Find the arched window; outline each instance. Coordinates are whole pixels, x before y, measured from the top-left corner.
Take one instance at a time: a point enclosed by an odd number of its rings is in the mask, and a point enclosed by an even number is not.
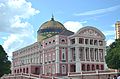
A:
[[[37,74],[38,76],[39,72],[39,68],[36,67],[35,70],[35,74]]]
[[[22,69],[20,69],[20,74],[22,71]]]
[[[28,68],[26,68],[26,73],[28,73]]]
[[[19,73],[19,69],[17,69],[17,73]]]
[[[82,71],[85,71],[85,64],[82,64]]]
[[[14,70],[14,73],[16,73],[16,70]]]
[[[43,70],[41,66],[39,73],[40,72],[41,75],[43,72]]]
[[[96,69],[99,69],[99,65],[96,65]]]
[[[92,70],[95,70],[95,66],[93,64],[92,66]]]
[[[87,71],[90,71],[90,65],[88,63],[87,67]]]
[[[23,73],[25,73],[25,68],[23,68]]]
[[[104,70],[104,65],[101,65],[101,70]]]
[[[76,68],[75,64],[71,64],[73,65],[70,65],[70,72],[76,72]]]
[[[62,38],[61,42],[65,42],[64,38],[63,40]]]
[[[62,65],[62,74],[66,74],[66,66],[64,65]]]
[[[53,40],[53,44],[55,41],[56,40]]]

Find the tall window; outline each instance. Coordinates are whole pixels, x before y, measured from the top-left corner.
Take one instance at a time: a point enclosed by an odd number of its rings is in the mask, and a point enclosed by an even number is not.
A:
[[[96,40],[94,40],[94,45],[98,45],[98,41]]]
[[[79,58],[82,60],[84,60],[84,47],[80,47],[79,50],[80,51]]]
[[[70,42],[71,40],[71,44],[75,44],[75,39],[71,39]]]
[[[65,48],[62,48],[62,60],[66,60],[66,55]]]
[[[66,74],[66,66],[64,65],[62,65],[62,74]]]
[[[89,48],[86,48],[85,52],[86,50],[86,59],[89,60]]]
[[[84,39],[83,38],[79,38],[79,42],[80,44],[84,44]]]
[[[90,56],[92,61],[94,61],[94,53],[93,48],[90,48]]]
[[[99,40],[99,45],[102,46],[103,46],[103,41]]]
[[[55,65],[52,65],[52,74],[55,74]]]
[[[26,73],[28,73],[28,68],[26,68]]]
[[[85,39],[85,44],[88,44],[89,40],[87,39]]]
[[[98,60],[98,49],[95,49],[95,60]]]
[[[75,48],[71,48],[72,54],[72,59],[74,62],[76,58],[75,53]]]
[[[51,66],[49,66],[48,71],[48,73],[51,73]]]
[[[93,45],[93,39],[90,39],[90,45]]]

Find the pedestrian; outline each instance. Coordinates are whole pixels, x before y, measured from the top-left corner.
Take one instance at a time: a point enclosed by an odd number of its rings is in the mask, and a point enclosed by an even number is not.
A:
[[[118,73],[117,79],[120,79],[120,73]]]
[[[117,79],[117,77],[118,76],[114,75],[113,79]]]
[[[107,79],[112,79],[110,75],[111,74],[109,74]]]

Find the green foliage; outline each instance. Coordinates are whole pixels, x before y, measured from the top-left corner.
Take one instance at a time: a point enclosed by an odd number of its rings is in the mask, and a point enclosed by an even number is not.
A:
[[[107,51],[107,55],[105,57],[106,62],[108,67],[114,69],[120,69],[120,39],[116,39],[115,42],[114,42],[108,47]]]
[[[7,53],[6,53],[1,45],[0,46],[0,77],[4,75],[5,74],[9,74],[11,72],[10,69],[11,63],[8,59]]]

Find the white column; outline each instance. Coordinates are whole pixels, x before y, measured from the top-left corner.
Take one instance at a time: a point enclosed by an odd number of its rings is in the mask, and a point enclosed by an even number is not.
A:
[[[84,47],[84,52],[85,62],[86,60],[86,47]]]
[[[75,44],[79,44],[79,40],[78,42],[79,38],[77,37],[75,37]]]
[[[68,39],[68,48],[69,46],[68,51],[68,72],[70,72],[70,64],[72,56],[71,53],[71,48],[69,47],[70,45],[70,39]]]
[[[80,72],[81,70],[81,65],[79,55],[79,48],[77,47],[75,47],[75,51],[76,59],[76,72]]]
[[[89,59],[91,62],[91,57],[90,48],[89,49]]]
[[[43,69],[43,74],[45,74],[45,60],[44,49],[42,53],[43,57],[42,56],[43,60],[43,65],[42,63]]]
[[[71,52],[69,47],[68,50],[68,72],[70,72],[70,68],[71,56]]]
[[[85,38],[81,38],[83,39],[83,43],[85,46]]]
[[[55,39],[57,40],[55,40],[56,44],[59,44],[59,34],[58,36],[57,34]]]
[[[107,48],[103,49],[103,56],[104,68],[105,69],[106,62],[105,61],[105,55],[106,49]]]
[[[99,47],[98,50],[98,60],[100,63],[100,56]]]
[[[94,61],[96,61],[95,56],[95,48],[93,48],[93,51]]]
[[[97,50],[97,60],[99,60],[99,56],[98,47]]]
[[[70,64],[72,56],[71,53],[71,48],[68,48],[68,61]]]
[[[60,73],[60,70],[59,67],[60,69],[59,64],[59,47],[56,47],[56,73]]]
[[[68,39],[68,46],[70,46],[71,42],[69,38]]]

